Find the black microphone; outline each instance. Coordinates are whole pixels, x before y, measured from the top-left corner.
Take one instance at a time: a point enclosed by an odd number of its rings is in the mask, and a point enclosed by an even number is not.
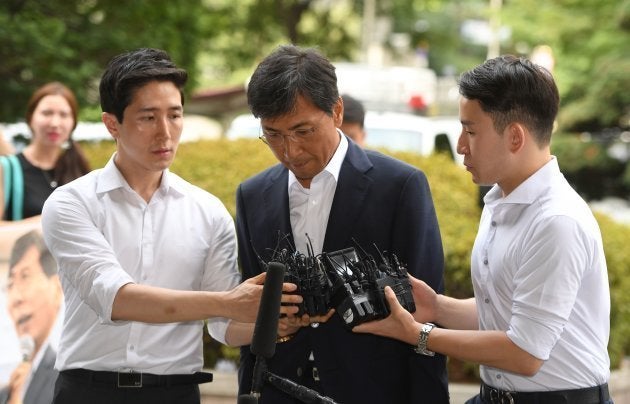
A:
[[[250,350],[252,354],[256,355],[256,360],[253,371],[252,389],[251,391],[253,395],[258,396],[262,387],[263,377],[266,371],[266,364],[265,359],[269,359],[274,355],[275,351],[282,293],[282,286],[284,281],[285,265],[275,262],[269,262],[266,272],[266,277],[263,288],[258,314],[256,319],[252,342],[250,346]]]

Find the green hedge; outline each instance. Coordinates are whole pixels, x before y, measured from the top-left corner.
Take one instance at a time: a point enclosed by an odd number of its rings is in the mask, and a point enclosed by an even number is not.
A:
[[[453,164],[447,157],[439,155],[424,157],[409,153],[391,153],[396,157],[422,169],[428,177],[436,208],[445,252],[445,281],[447,292],[451,296],[463,298],[472,296],[472,286],[470,278],[470,254],[477,228],[480,212],[477,205],[478,189],[472,182],[469,173]],[[257,140],[240,140],[236,141],[216,140],[182,144],[171,170],[219,197],[234,216],[235,210],[235,189],[240,182],[276,162],[275,158],[265,145]],[[630,293],[630,250],[625,246],[630,238],[630,228],[616,223],[604,216],[597,215],[603,235],[610,280],[612,305],[611,322],[611,338],[609,346],[613,367],[617,367],[623,355],[630,353]],[[103,166],[115,148],[112,142],[85,144],[85,151],[94,168]],[[477,365],[463,365],[464,373],[469,375]],[[234,351],[226,350],[220,355],[234,357]],[[215,358],[209,358],[207,363],[214,363]]]
[[[630,165],[614,158],[609,155],[607,149],[609,145],[601,141],[583,139],[578,135],[558,134],[553,136],[551,148],[553,154],[557,156],[560,167],[564,175],[576,190],[588,200],[600,199],[606,196],[613,196],[626,197],[630,195],[630,183],[626,177],[630,175]]]

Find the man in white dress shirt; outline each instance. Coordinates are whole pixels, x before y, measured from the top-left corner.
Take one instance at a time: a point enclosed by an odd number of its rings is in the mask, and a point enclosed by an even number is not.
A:
[[[394,309],[391,316],[384,320],[358,326],[355,331],[370,332],[399,339],[414,345],[418,354],[431,355],[436,352],[481,364],[482,391],[468,403],[570,403],[591,404],[612,402],[608,393],[609,361],[608,351],[610,299],[606,265],[600,230],[588,206],[571,187],[560,172],[556,158],[550,154],[551,135],[559,104],[558,90],[549,72],[525,59],[512,56],[504,56],[490,60],[462,75],[460,82],[460,117],[463,127],[458,144],[458,152],[464,155],[464,164],[477,185],[494,185],[484,198],[485,204],[472,254],[472,276],[475,298],[460,300],[436,294],[422,282],[412,278],[414,296],[418,310],[412,315],[404,311],[389,291],[388,301]]]
[[[236,262],[237,252],[233,220],[224,206],[217,198],[168,171],[175,155],[182,130],[183,106],[183,88],[187,78],[186,72],[175,65],[163,50],[140,49],[119,55],[111,60],[100,82],[102,120],[116,142],[117,150],[105,167],[57,189],[44,205],[42,220],[45,240],[57,261],[66,303],[66,311],[56,366],[60,373],[56,383],[54,403],[200,403],[199,383],[210,381],[211,375],[202,372],[202,326],[207,318],[209,333],[218,341],[236,346],[250,342],[265,276],[241,284]],[[295,297],[286,295],[287,303]]]

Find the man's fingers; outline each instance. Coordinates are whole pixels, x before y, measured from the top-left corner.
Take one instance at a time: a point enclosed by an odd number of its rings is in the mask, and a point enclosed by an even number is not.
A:
[[[286,283],[283,283],[282,291],[285,292],[293,292],[297,290],[297,285],[292,283],[284,282]]]
[[[394,291],[393,290],[390,286],[386,286],[384,292],[385,290],[385,295],[391,312],[395,312],[393,311],[400,309],[398,308],[403,309],[402,305],[399,302]]]
[[[263,284],[266,277],[266,272],[263,272],[253,277],[246,280],[246,282],[250,282],[256,284],[262,285]]]
[[[281,302],[287,304],[297,304],[302,303],[303,299],[304,298],[300,295],[291,293],[283,293],[287,291],[283,290],[282,299],[281,297]]]
[[[295,315],[299,311],[299,307],[291,304],[292,305],[281,305],[280,310],[280,314],[283,315]]]
[[[327,313],[323,315],[313,316],[310,317],[310,322],[313,323],[324,323],[328,321],[332,316],[335,312],[335,309],[330,309]]]
[[[369,333],[378,334],[377,331],[381,329],[383,325],[384,320],[374,320],[376,321],[371,321],[360,324],[352,328],[352,331],[358,333]]]

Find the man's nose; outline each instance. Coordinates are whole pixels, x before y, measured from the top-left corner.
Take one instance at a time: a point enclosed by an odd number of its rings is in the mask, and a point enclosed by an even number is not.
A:
[[[468,151],[468,147],[467,140],[465,135],[466,134],[462,132],[459,137],[458,139],[457,146],[456,150],[458,154],[465,155]]]
[[[301,150],[301,146],[297,143],[292,140],[287,136],[283,136],[283,142],[282,146],[284,151],[284,156],[289,159],[293,156],[298,155]]]
[[[157,121],[157,126],[159,137],[170,138],[172,134],[172,128],[170,123],[168,117],[162,117],[164,118],[159,118]]]
[[[13,286],[7,289],[7,299],[9,306],[18,306],[23,300],[24,293],[22,288],[16,285],[13,285]]]

